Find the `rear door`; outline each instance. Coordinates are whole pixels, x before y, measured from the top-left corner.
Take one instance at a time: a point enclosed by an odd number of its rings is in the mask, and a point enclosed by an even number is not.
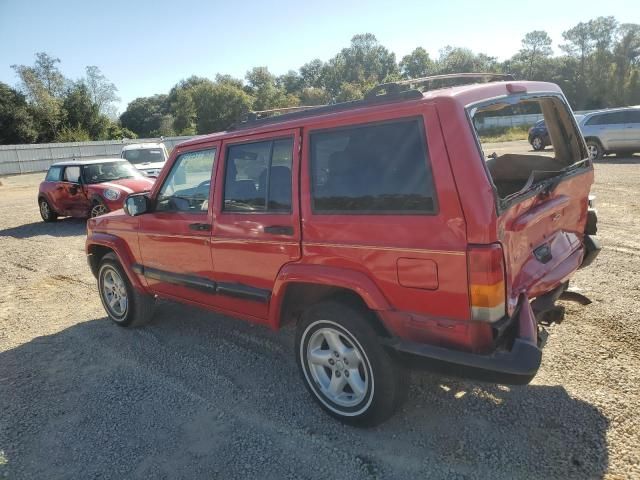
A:
[[[219,308],[251,317],[261,322],[267,318],[270,296],[278,273],[284,264],[300,259],[300,225],[298,180],[300,134],[298,129],[232,139],[222,144],[223,155],[219,169],[219,187],[216,193],[216,208],[211,247],[218,292],[216,303]]]
[[[327,119],[305,128],[302,166],[302,198],[310,200],[302,203],[304,261],[363,273],[375,282],[393,307],[399,311],[416,313],[415,329],[410,332],[417,340],[448,342],[461,333],[454,327],[441,329],[442,335],[434,329],[419,326],[426,319],[418,314],[440,319],[465,320],[469,317],[467,282],[465,225],[434,105],[422,103],[401,108],[378,109],[335,120]],[[428,340],[424,335],[436,335]]]
[[[614,112],[601,115],[597,127],[597,135],[601,140],[606,150],[613,151],[617,149],[624,149],[628,143],[627,136],[628,134],[626,114],[622,112]]]

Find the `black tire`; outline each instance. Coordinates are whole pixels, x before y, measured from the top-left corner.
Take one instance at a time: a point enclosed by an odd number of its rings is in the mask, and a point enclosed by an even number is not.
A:
[[[109,252],[101,259],[98,271],[98,285],[99,295],[106,312],[111,320],[118,325],[124,327],[139,327],[147,323],[152,318],[155,303],[153,297],[138,292],[133,288],[129,279],[120,264],[115,254]],[[116,274],[122,280],[126,296],[126,307],[116,309],[110,304],[110,300],[105,292],[105,284],[107,283],[110,273],[112,281]],[[109,289],[107,284],[106,290]]]
[[[604,150],[601,144],[598,140],[594,139],[589,139],[586,143],[589,154],[592,160],[601,160],[604,155]]]
[[[107,206],[101,200],[97,199],[92,202],[92,204],[90,212],[90,217],[93,218],[104,214],[109,212],[109,210]]]
[[[305,310],[298,325],[296,335],[296,359],[303,382],[313,398],[326,412],[344,423],[356,426],[367,427],[378,425],[389,418],[405,400],[410,376],[389,354],[382,346],[376,333],[371,324],[371,312],[340,301],[330,300],[314,305]],[[344,398],[343,402],[358,402],[348,405],[339,405],[323,387],[328,391],[335,380],[347,383],[338,390]],[[341,351],[342,355],[333,350],[326,339],[322,340],[324,332],[337,334],[343,347],[348,347]],[[323,353],[317,357],[326,359],[333,364],[320,365],[309,358],[310,344],[314,351]],[[357,357],[358,361],[349,366],[347,359]],[[326,349],[314,345],[326,346]],[[359,395],[358,391],[365,392]]]
[[[38,201],[39,210],[42,218],[44,222],[53,222],[57,220],[58,214],[52,209],[50,204],[46,199],[41,197]]]
[[[534,136],[531,141],[532,148],[536,151],[539,151],[544,150],[545,146],[546,146],[543,138],[539,136]]]

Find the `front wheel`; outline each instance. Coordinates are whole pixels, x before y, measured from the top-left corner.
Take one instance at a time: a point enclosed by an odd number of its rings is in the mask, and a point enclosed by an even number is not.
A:
[[[154,299],[135,290],[121,266],[115,254],[109,253],[102,258],[98,271],[98,285],[101,301],[110,319],[119,326],[128,327],[136,327],[144,324],[152,317],[154,305]]]
[[[543,150],[546,147],[542,138],[538,136],[535,136],[532,140],[531,144],[534,150],[537,151]]]
[[[98,200],[96,200],[92,205],[92,207],[90,213],[91,218],[93,218],[108,213],[109,211],[108,207],[102,202]]]
[[[310,307],[304,312],[296,334],[296,353],[297,363],[305,385],[314,399],[326,412],[345,423],[360,426],[374,426],[388,419],[404,400],[408,386],[407,374],[383,348],[370,322],[371,313],[339,301],[326,301]]]

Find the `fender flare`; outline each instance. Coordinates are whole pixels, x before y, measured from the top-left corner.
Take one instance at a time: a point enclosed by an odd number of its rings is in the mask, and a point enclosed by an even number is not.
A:
[[[359,271],[337,267],[318,265],[288,264],[281,269],[275,281],[269,305],[268,324],[273,329],[278,329],[280,325],[280,317],[286,291],[288,285],[304,283],[343,288],[352,291],[360,296],[369,309],[381,311],[393,309],[380,289],[370,277],[364,273]]]
[[[93,255],[90,251],[92,246],[100,246],[108,248],[113,251],[134,288],[144,293],[149,293],[142,276],[134,272],[132,267],[135,262],[134,256],[126,242],[122,239],[114,235],[100,232],[95,232],[87,236],[86,245],[86,251],[89,262],[91,266],[90,255]]]

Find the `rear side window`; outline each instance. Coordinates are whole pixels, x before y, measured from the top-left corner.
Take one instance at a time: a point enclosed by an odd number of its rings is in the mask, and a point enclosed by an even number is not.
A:
[[[60,181],[62,177],[62,167],[51,167],[47,173],[45,180],[46,181],[53,182]]]
[[[257,142],[230,146],[227,151],[226,171],[224,193],[224,210],[234,212],[291,212],[292,181],[291,175],[293,148],[293,138]]]
[[[634,111],[629,111],[625,112],[626,116],[626,122],[624,123],[640,123],[640,110],[632,110]]]
[[[379,214],[432,214],[436,212],[436,199],[426,146],[423,125],[420,119],[403,120],[311,133],[311,168],[312,206],[314,213]]]
[[[604,114],[595,116],[587,122],[587,125],[601,125],[622,124],[626,123],[625,112],[616,112],[612,113]]]
[[[79,183],[80,175],[80,167],[78,166],[69,166],[65,168],[63,179],[64,177],[64,181],[75,183]]]

